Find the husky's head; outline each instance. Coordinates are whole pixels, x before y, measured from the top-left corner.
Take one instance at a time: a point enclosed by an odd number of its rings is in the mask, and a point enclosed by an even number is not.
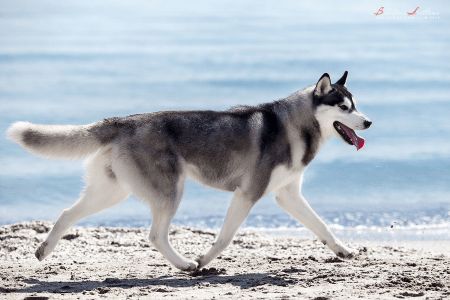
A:
[[[358,136],[354,130],[363,130],[369,128],[372,123],[367,117],[356,109],[355,103],[355,99],[345,86],[348,73],[346,70],[342,77],[336,83],[332,84],[328,73],[323,74],[315,86],[313,92],[313,104],[315,108],[315,115],[320,125],[322,134],[326,137],[336,135],[341,137],[347,143],[355,146],[358,150],[364,146],[364,139]]]

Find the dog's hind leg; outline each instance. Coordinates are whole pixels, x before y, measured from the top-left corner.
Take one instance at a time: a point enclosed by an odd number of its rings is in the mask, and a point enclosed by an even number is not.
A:
[[[170,223],[175,214],[180,202],[183,192],[185,175],[178,158],[175,154],[169,147],[163,148],[163,141],[159,140],[159,144],[154,143],[159,146],[155,148],[152,143],[142,149],[134,148],[132,153],[128,155],[123,155],[115,163],[120,181],[127,185],[130,191],[136,196],[150,205],[152,216],[152,223],[149,238],[154,247],[173,265],[177,268],[184,271],[195,270],[197,266],[197,263],[184,257],[175,250],[173,248],[169,240],[169,231]]]
[[[87,174],[86,178],[87,184],[78,201],[71,207],[64,210],[49,233],[46,239],[38,248],[35,253],[36,257],[41,261],[51,253],[67,229],[82,218],[100,211],[116,204],[127,197],[127,193],[119,185],[110,167],[110,163],[107,155],[102,154],[98,154],[88,161],[87,168]]]
[[[158,251],[173,265],[177,268],[184,271],[191,271],[197,269],[197,263],[184,257],[173,248],[169,240],[169,229],[171,221],[175,214],[180,202],[183,190],[184,180],[183,178],[179,178],[170,190],[163,191],[165,189],[155,189],[150,185],[142,186],[135,191],[136,195],[150,204],[152,215],[152,223],[149,238],[151,242]]]
[[[238,189],[234,194],[229,208],[228,209],[222,228],[216,240],[212,246],[206,254],[197,259],[198,263],[199,263],[198,268],[204,267],[206,265],[215,258],[229,245],[237,231],[240,226],[248,215],[255,202],[254,200],[245,193]]]
[[[177,252],[172,246],[169,240],[169,231],[170,223],[176,211],[176,207],[169,207],[167,206],[156,208],[152,205],[152,223],[149,238],[152,243],[157,250],[173,265],[177,268],[184,271],[191,271],[197,269],[197,262],[187,259]]]
[[[291,215],[303,224],[307,228],[310,230],[326,245],[338,256],[344,258],[348,258],[352,257],[352,253],[350,249],[346,248],[331,232],[327,226],[319,216],[315,212],[308,203],[299,193],[299,182],[293,182],[284,187],[279,189],[276,194],[276,199],[279,205]]]

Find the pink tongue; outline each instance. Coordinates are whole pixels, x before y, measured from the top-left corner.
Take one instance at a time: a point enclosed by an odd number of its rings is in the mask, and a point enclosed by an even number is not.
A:
[[[341,126],[351,140],[354,146],[355,146],[357,150],[361,149],[364,145],[365,144],[365,140],[361,137],[358,136],[355,132],[355,131],[350,128],[346,126],[341,123]]]

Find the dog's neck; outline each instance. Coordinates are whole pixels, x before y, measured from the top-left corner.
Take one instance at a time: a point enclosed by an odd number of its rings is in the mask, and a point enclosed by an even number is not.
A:
[[[336,135],[333,127],[329,120],[319,117],[322,116],[318,113],[322,109],[328,109],[324,107],[315,108],[313,104],[313,94],[314,86],[312,86],[296,92],[285,99],[289,113],[288,114],[290,121],[297,125],[298,129],[306,124],[314,124],[319,126],[320,130],[320,140],[321,144],[326,142],[332,137]]]
[[[327,124],[325,119],[320,119],[313,104],[312,97],[313,87],[310,87],[293,94],[281,101],[282,105],[279,105],[277,109],[277,113],[287,126],[293,126],[297,136],[296,140],[304,144],[305,154],[302,160],[303,164],[306,165],[311,161],[318,152],[321,146],[334,134],[332,130],[334,130],[332,124]]]

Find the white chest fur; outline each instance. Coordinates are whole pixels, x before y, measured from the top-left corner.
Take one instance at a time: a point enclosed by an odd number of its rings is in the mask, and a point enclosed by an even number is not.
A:
[[[265,194],[272,192],[273,192],[295,180],[299,180],[303,171],[303,169],[292,168],[288,168],[284,165],[280,165],[273,169],[270,179],[269,183],[266,189]]]

